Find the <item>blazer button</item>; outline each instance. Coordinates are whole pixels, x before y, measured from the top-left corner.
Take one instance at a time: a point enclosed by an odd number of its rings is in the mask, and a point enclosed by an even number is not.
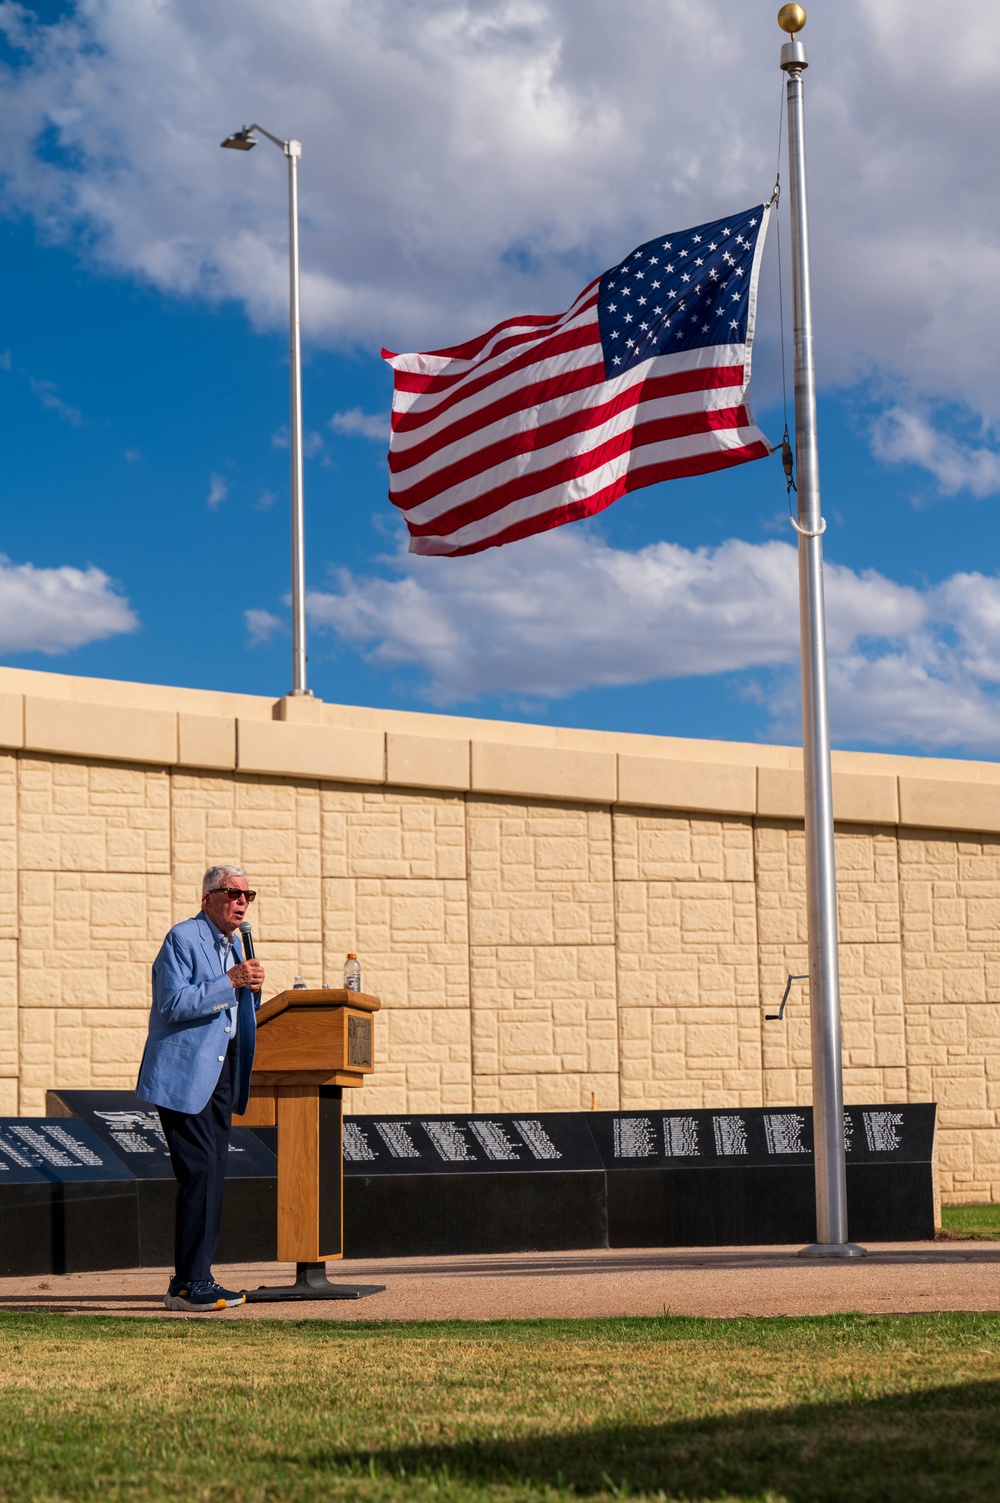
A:
[[[225,1056],[218,1056],[218,1062],[224,1062],[224,1060]]]

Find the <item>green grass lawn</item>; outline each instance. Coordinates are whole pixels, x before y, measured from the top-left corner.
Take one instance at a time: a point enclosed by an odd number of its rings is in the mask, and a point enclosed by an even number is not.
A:
[[[1000,1240],[1000,1204],[977,1204],[977,1205],[947,1206],[942,1208],[942,1224],[945,1230],[967,1237],[983,1240]]]
[[[518,1501],[648,1499],[738,1503],[913,1503],[997,1499],[1000,1484],[1000,1315],[713,1320],[679,1318],[408,1325],[340,1325],[335,1322],[163,1321],[38,1313],[0,1314],[0,1500],[200,1500],[215,1503],[297,1503],[301,1500],[355,1500],[361,1503],[512,1503]]]

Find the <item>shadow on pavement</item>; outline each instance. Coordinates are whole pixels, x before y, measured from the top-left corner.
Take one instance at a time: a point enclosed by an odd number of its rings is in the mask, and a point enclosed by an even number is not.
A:
[[[388,1259],[383,1266],[371,1258],[358,1262],[346,1259],[341,1266],[355,1276],[361,1268],[367,1278],[383,1267],[385,1272],[436,1277],[530,1278],[642,1272],[646,1271],[772,1269],[863,1268],[881,1265],[939,1265],[1000,1262],[1000,1245],[969,1242],[941,1244],[929,1242],[905,1248],[870,1246],[868,1257],[847,1263],[804,1260],[798,1257],[796,1248],[669,1249],[605,1254],[499,1255],[450,1259]]]
[[[0,1296],[0,1310],[35,1310],[50,1313],[54,1313],[125,1306],[138,1306],[163,1309],[163,1291],[150,1294],[60,1294],[49,1292]]]

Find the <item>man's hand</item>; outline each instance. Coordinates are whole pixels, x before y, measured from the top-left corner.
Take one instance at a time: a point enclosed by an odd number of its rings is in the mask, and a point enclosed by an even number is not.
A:
[[[264,970],[262,965],[257,959],[241,961],[228,971],[228,977],[234,989],[248,988],[255,992],[261,991],[264,980]]]

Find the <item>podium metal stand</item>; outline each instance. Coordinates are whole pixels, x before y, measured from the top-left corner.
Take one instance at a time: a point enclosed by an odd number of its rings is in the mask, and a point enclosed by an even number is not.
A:
[[[232,1119],[235,1126],[278,1127],[277,1258],[297,1264],[294,1284],[262,1287],[247,1292],[247,1302],[359,1298],[384,1290],[384,1284],[333,1284],[326,1275],[326,1261],[343,1257],[343,1158],[342,1089],[360,1086],[374,1067],[373,1029],[379,998],[343,989],[301,989],[282,992],[261,1006],[257,1014],[257,1044],[247,1112]]]

